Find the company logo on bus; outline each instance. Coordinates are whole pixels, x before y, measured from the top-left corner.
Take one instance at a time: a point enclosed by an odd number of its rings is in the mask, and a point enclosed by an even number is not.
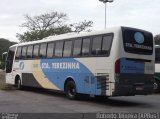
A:
[[[137,32],[134,34],[134,38],[136,42],[140,44],[144,43],[144,41],[145,39],[143,34],[139,32]]]
[[[19,66],[20,70],[23,70],[24,68],[24,62],[20,62]]]

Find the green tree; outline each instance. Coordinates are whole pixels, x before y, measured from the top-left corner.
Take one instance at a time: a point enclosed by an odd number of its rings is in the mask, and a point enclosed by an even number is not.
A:
[[[1,62],[2,58],[2,54],[3,52],[7,52],[9,47],[14,44],[16,44],[16,42],[12,42],[6,39],[2,38],[0,38],[0,56],[1,54],[0,59]]]
[[[2,54],[3,52],[7,52],[9,47],[12,45],[16,44],[16,42],[10,42],[9,40],[2,38],[0,38],[0,69],[4,69],[5,63],[6,62],[2,62]]]
[[[90,31],[90,29],[88,28],[92,27],[93,22],[91,21],[87,21],[85,20],[81,22],[77,23],[70,24],[66,24],[66,22],[68,19],[67,15],[63,13],[54,12],[43,14],[40,14],[42,15],[32,17],[28,15],[25,15],[26,22],[21,25],[20,27],[27,29],[27,31],[21,34],[17,33],[17,37],[20,41],[21,42],[26,42],[31,41],[44,39],[42,38],[47,37],[53,35],[57,35],[70,32],[79,32],[87,30],[85,31]]]

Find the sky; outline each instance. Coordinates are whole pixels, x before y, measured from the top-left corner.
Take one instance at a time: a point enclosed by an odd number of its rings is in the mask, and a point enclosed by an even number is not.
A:
[[[31,16],[39,15],[45,13],[49,13],[53,11],[62,12],[67,14],[68,16],[68,21],[71,23],[76,23],[80,21],[86,20],[90,21],[89,20],[93,21],[93,25],[92,29],[93,31],[97,30],[101,30],[104,29],[104,4],[98,0],[43,0],[0,0],[0,38],[3,38],[18,42],[18,40],[16,37],[16,33],[22,33],[26,30],[25,29],[20,27],[21,24],[25,22],[24,15],[27,14]],[[117,26],[125,26],[138,28],[150,31],[151,32],[155,35],[160,34],[160,0],[114,0],[114,2],[110,3],[107,4],[107,28]]]

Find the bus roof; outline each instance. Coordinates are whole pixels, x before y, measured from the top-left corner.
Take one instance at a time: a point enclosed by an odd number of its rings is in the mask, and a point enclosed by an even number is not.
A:
[[[41,40],[34,41],[22,43],[19,43],[18,46],[28,45],[30,44],[34,44],[46,42],[61,40],[65,39],[69,39],[81,37],[90,36],[100,34],[110,33],[114,33],[120,31],[121,27],[119,26],[120,27],[115,27],[109,28],[105,30],[98,31],[88,32],[77,33],[73,32],[64,34],[51,36],[44,38]],[[17,46],[17,44],[12,46],[10,47]]]
[[[119,27],[112,27],[104,30],[96,31],[89,32],[75,33],[74,32],[70,33],[63,34],[59,35],[55,35],[44,38],[41,40],[34,41],[22,43],[16,44],[10,47],[18,46],[16,45],[20,46],[32,44],[36,44],[46,42],[56,41],[58,40],[69,39],[81,37],[96,35],[101,34],[109,33],[113,33],[120,32],[122,26],[117,26]]]

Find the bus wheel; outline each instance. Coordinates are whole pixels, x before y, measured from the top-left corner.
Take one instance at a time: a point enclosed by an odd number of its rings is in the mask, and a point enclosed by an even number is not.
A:
[[[72,81],[68,81],[65,86],[65,92],[67,97],[72,100],[77,98],[76,86],[74,82]]]
[[[21,83],[21,82],[20,78],[18,78],[15,83],[15,85],[16,89],[20,90],[22,88]]]
[[[156,93],[160,92],[160,81],[158,81],[156,80],[154,84],[154,90]]]

